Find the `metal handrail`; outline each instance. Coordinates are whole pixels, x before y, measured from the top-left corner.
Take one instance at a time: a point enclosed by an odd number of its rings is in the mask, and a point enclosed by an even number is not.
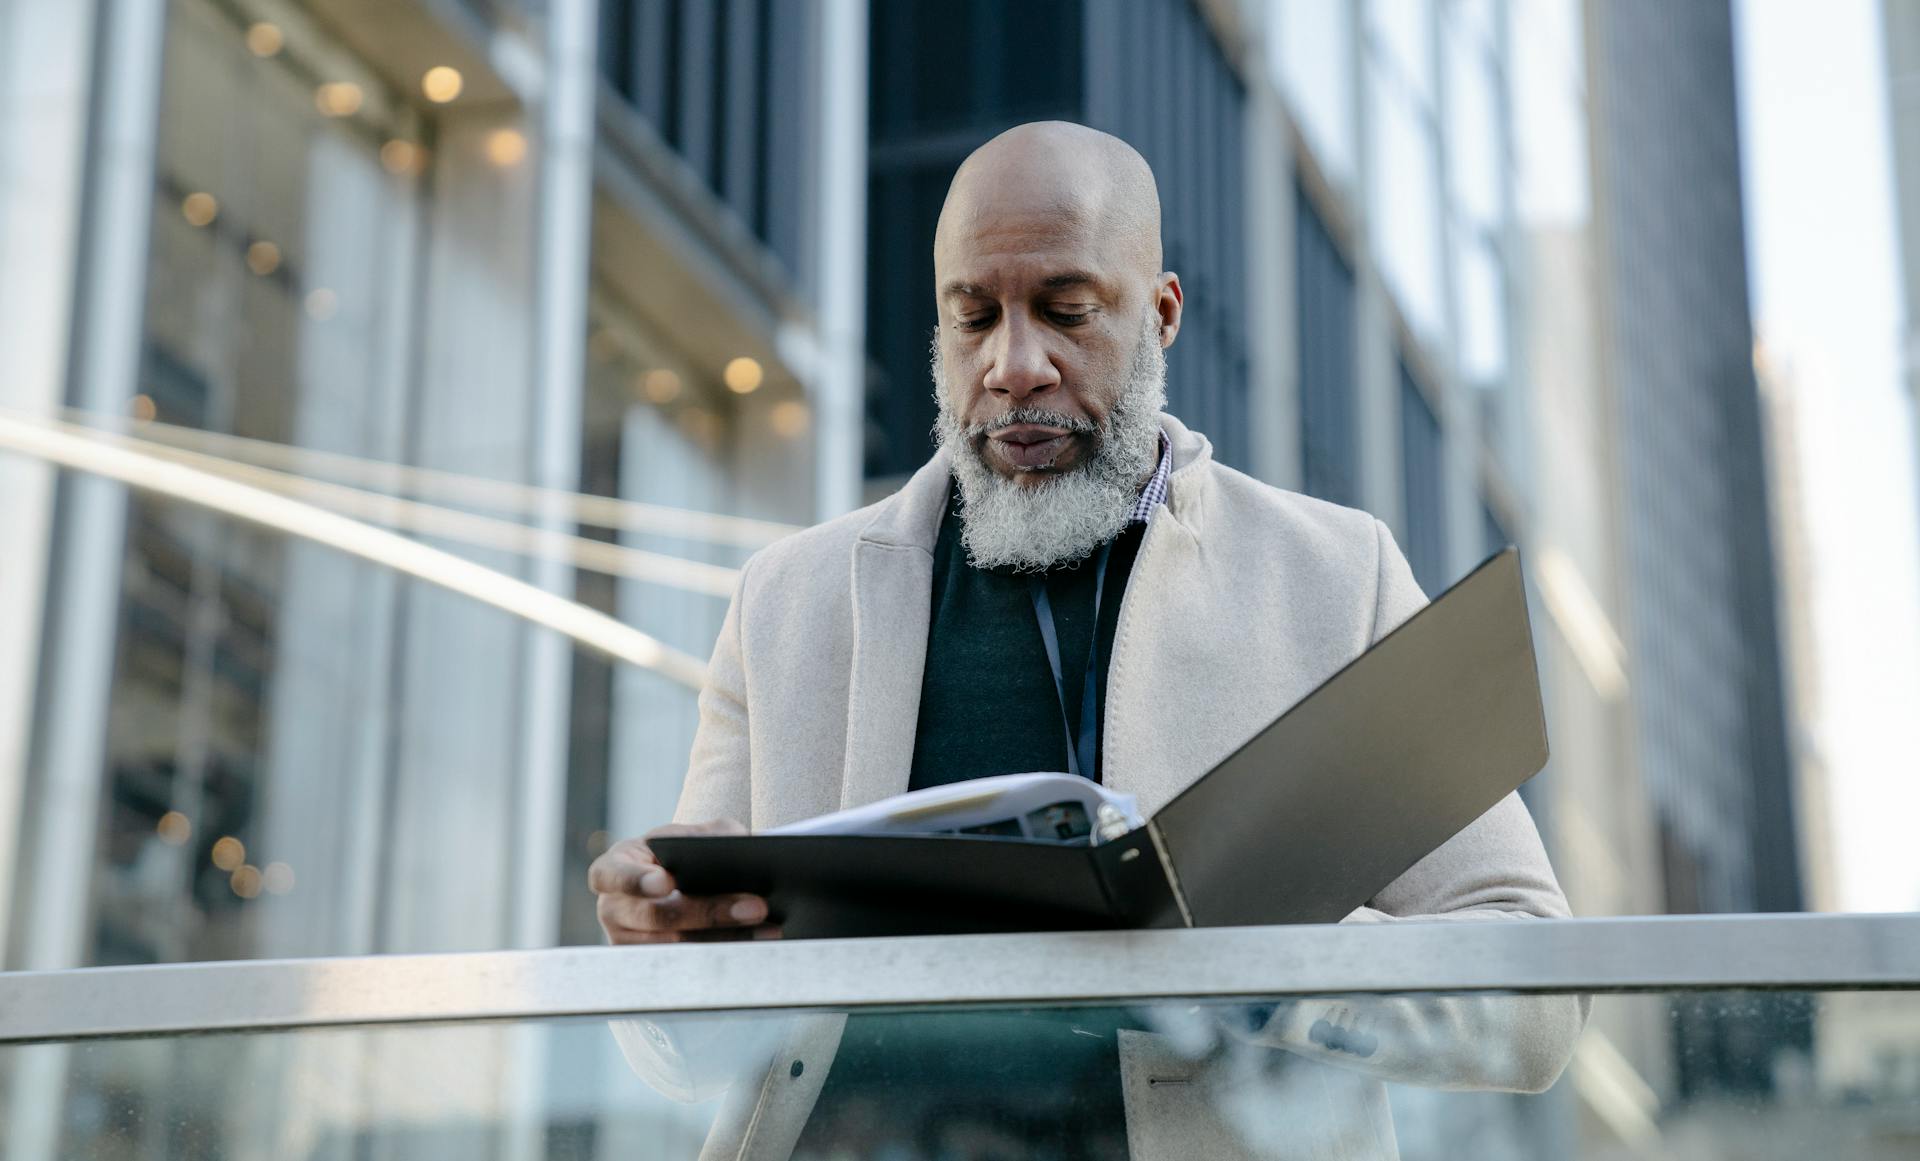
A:
[[[1920,915],[1779,915],[1380,924],[736,943],[143,966],[0,975],[0,1043],[243,1030],[647,1014],[950,1005],[1062,1005],[1095,1002],[1417,992],[1573,992],[1920,989]]]

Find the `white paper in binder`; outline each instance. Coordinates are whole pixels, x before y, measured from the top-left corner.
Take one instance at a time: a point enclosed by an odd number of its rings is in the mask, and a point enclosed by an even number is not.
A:
[[[770,835],[870,835],[965,834],[1070,843],[1100,842],[1145,824],[1133,795],[1111,791],[1085,778],[1065,773],[1038,772],[981,778],[916,791],[761,832]]]

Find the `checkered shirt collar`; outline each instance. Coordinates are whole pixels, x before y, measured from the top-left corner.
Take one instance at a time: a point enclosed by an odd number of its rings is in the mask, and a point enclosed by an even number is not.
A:
[[[1150,521],[1156,509],[1167,501],[1172,458],[1170,440],[1163,430],[1159,439],[1159,457],[1155,471],[1144,487],[1130,517],[1130,523],[1146,524]]]

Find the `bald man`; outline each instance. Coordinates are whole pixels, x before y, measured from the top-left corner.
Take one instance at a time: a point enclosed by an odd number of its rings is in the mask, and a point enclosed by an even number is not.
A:
[[[1049,121],[1011,129],[972,154],[955,175],[934,238],[938,327],[932,357],[939,451],[894,497],[769,546],[747,563],[715,648],[676,824],[655,833],[765,829],[922,787],[1026,770],[1067,770],[1134,794],[1149,815],[1425,602],[1387,528],[1368,515],[1267,486],[1212,461],[1209,441],[1164,412],[1165,350],[1179,335],[1184,301],[1179,276],[1162,268],[1159,201],[1150,167],[1123,141],[1081,126]],[[872,1110],[901,1118],[950,1116],[945,1099],[967,1093],[972,1129],[1012,1136],[1028,1155],[1392,1157],[1394,1141],[1381,1080],[1537,1092],[1560,1074],[1583,1016],[1577,1003],[1548,998],[1492,1003],[1390,999],[1288,1004],[1236,1014],[1234,1042],[1273,1056],[1271,1114],[1290,1151],[1270,1155],[1229,1118],[1223,1081],[1122,1011],[964,1016],[975,1051],[914,1052],[928,1017],[812,1017],[743,1052],[765,1078],[734,1085],[705,1155],[751,1157],[872,1152]],[[1557,917],[1568,912],[1525,807],[1512,795],[1347,918],[1349,922]],[[641,838],[615,845],[590,870],[603,927],[613,943],[777,936],[763,899],[744,894],[695,898],[680,894]],[[630,1060],[659,1089],[692,1099],[713,1094],[729,1080],[685,1034],[634,1021],[615,1027]]]

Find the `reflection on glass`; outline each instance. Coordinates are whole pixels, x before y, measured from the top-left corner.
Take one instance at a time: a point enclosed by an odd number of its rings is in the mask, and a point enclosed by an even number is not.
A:
[[[351,642],[302,591],[347,579],[354,567],[330,558],[319,573],[300,567],[314,551],[204,513],[136,497],[129,506],[118,656],[106,732],[110,783],[90,963],[144,962],[343,950],[324,917],[337,901],[328,890],[294,890],[297,867],[318,887],[346,853],[336,829],[347,826],[345,763],[300,742],[299,719],[353,720],[338,673],[320,676],[335,692],[315,702],[312,632]],[[379,143],[413,127],[387,117],[387,100],[362,81],[330,80],[318,108],[312,76],[323,67],[338,77],[338,51],[307,30],[240,22],[226,5],[183,0],[168,9],[142,378],[133,416],[280,442],[314,441],[313,416],[354,426],[378,392],[378,319],[406,290],[392,277],[408,264],[393,248],[411,196],[379,167]]]
[[[804,1159],[1089,1158],[1145,1156],[1513,1161],[1739,1158],[1743,1161],[1885,1161],[1911,1157],[1912,1129],[1920,1115],[1920,1004],[1912,993],[1725,993],[1598,997],[1581,1035],[1545,1055],[1530,1051],[1542,1014],[1571,1011],[1572,997],[1406,995],[1307,998],[1271,1003],[1162,1002],[1105,1007],[902,1009],[854,1015],[745,1013],[665,1019],[585,1020],[183,1037],[0,1049],[0,1078],[53,1070],[54,1156],[172,1159],[495,1156],[513,1139],[535,1143],[528,1156],[575,1158],[735,1156],[749,1121],[756,1150]]]
[[[738,393],[721,382],[728,365],[702,373],[612,292],[600,287],[593,295],[589,336],[582,485],[584,492],[705,512],[725,512],[734,508],[732,449],[739,436]],[[636,835],[670,820],[697,721],[695,692],[659,675],[577,655],[573,668],[565,866],[561,879],[561,943],[596,944],[603,941],[591,894],[578,889],[593,857],[606,847],[608,833]],[[697,657],[709,653],[727,607],[724,599],[635,580],[582,575],[577,579],[576,598]],[[583,534],[614,539],[625,546],[733,568],[742,564],[747,550],[678,536],[582,529]],[[748,367],[731,371],[742,384]]]

